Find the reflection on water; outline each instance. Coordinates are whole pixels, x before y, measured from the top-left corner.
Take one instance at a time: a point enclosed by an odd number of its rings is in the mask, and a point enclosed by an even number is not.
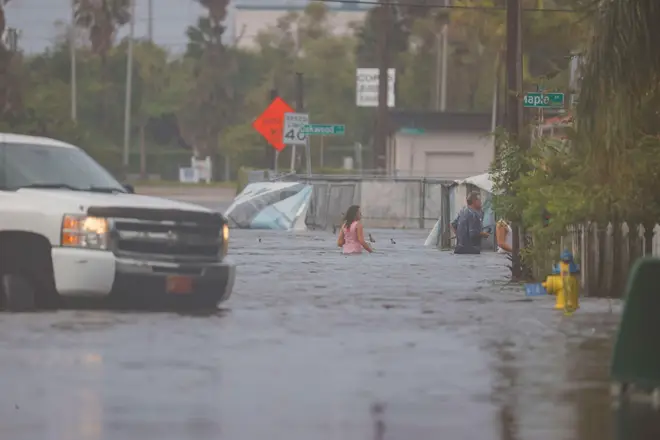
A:
[[[500,431],[500,440],[521,440],[530,438],[536,440],[660,440],[660,412],[652,410],[651,405],[624,403],[615,411],[610,393],[609,364],[616,327],[610,322],[617,317],[607,314],[588,315],[574,315],[570,321],[558,320],[557,325],[562,327],[561,332],[565,337],[546,340],[535,340],[537,346],[531,350],[520,350],[521,340],[506,338],[491,345],[489,351],[493,357],[493,399],[498,407],[497,417]]]
[[[512,344],[508,341],[494,346],[495,355],[498,361],[496,365],[494,374],[496,382],[495,381],[494,392],[495,396],[500,396],[497,400],[501,401],[497,412],[500,431],[500,440],[519,440],[518,431],[516,400],[516,389],[518,385],[518,373],[515,363],[515,355],[510,351],[506,349]]]
[[[503,282],[508,261],[495,253],[465,258],[421,247],[426,234],[413,231],[371,231],[382,253],[347,259],[336,252],[335,237],[328,233],[262,235],[237,230],[232,237],[232,255],[240,265],[235,294],[223,310],[209,316],[85,311],[2,316],[0,323],[0,423],[3,440],[81,440],[120,439],[160,440],[203,439],[234,440],[438,439],[461,440],[660,440],[660,417],[645,406],[625,406],[616,412],[610,408],[608,365],[621,307],[611,312],[607,301],[585,298],[580,311],[568,319],[554,310],[552,298],[523,302],[523,292]]]
[[[374,440],[384,440],[386,428],[384,419],[385,405],[380,403],[373,403],[371,407],[371,415],[373,420],[374,426]]]
[[[78,435],[72,438],[81,438],[87,440],[101,440],[103,437],[103,406],[99,388],[98,386],[91,386],[82,390],[80,394],[80,409],[78,427]]]
[[[567,380],[570,385],[564,396],[574,409],[576,415],[574,439],[614,440],[612,419],[611,402],[609,391],[609,364],[613,338],[591,337],[580,341],[572,342],[567,341],[567,351],[569,359],[567,367]]]

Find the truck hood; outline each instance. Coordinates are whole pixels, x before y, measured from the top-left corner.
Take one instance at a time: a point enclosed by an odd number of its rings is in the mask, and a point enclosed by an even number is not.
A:
[[[89,207],[113,207],[179,210],[198,212],[213,212],[208,209],[198,205],[160,198],[135,194],[117,193],[112,194],[53,189],[32,189],[24,188],[16,192],[22,202],[33,206],[37,206],[44,210],[66,213],[86,212]]]

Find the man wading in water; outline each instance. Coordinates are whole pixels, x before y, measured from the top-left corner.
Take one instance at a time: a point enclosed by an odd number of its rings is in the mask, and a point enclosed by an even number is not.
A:
[[[457,241],[454,252],[456,254],[480,254],[481,250],[481,238],[488,238],[490,234],[483,231],[481,208],[482,207],[479,193],[475,192],[471,192],[466,199],[467,206],[461,210],[457,217],[451,225],[455,232]]]

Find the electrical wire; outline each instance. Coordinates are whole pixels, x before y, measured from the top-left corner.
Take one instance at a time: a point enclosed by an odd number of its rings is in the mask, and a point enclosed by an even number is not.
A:
[[[316,2],[323,3],[348,4],[365,5],[372,5],[377,6],[384,5],[408,7],[432,9],[467,10],[494,11],[504,11],[507,7],[491,6],[461,5],[455,5],[433,4],[418,2],[405,2],[386,0],[388,1],[370,0],[315,0]],[[580,13],[581,11],[572,9],[558,8],[522,8],[523,12],[543,12],[566,13]]]
[[[234,5],[235,8],[239,9],[243,6],[253,9],[261,7],[265,9],[275,6],[291,6],[293,10],[305,6],[310,3],[339,4],[350,4],[370,6],[382,6],[380,5],[433,9],[464,10],[487,11],[503,11],[507,8],[503,6],[455,5],[434,4],[437,0],[426,1],[420,0],[411,2],[407,1],[385,0],[381,1],[377,0],[312,0],[307,3],[294,4],[290,5],[275,5],[247,3]],[[522,12],[541,12],[564,13],[578,13],[582,10],[562,8],[522,8]],[[25,10],[36,9],[43,10],[42,6],[23,5],[17,4],[21,6],[13,8],[17,10]],[[53,10],[59,10],[59,8],[53,8]]]

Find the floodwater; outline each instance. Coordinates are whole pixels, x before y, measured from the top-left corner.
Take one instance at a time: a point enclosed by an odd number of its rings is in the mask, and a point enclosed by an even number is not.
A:
[[[124,313],[94,310],[67,310],[51,313],[0,315],[0,438],[11,440],[174,440],[191,439],[260,440],[437,440],[657,440],[660,436],[660,418],[642,405],[613,410],[609,395],[608,364],[622,304],[600,299],[583,299],[582,308],[570,318],[554,310],[552,297],[526,301],[522,288],[505,284],[507,259],[501,255],[460,256],[421,247],[426,234],[421,231],[375,230],[376,254],[347,257],[340,255],[329,232],[315,231],[299,234],[262,231],[232,231],[231,254],[240,267],[233,297],[215,315],[195,316],[166,313]]]

